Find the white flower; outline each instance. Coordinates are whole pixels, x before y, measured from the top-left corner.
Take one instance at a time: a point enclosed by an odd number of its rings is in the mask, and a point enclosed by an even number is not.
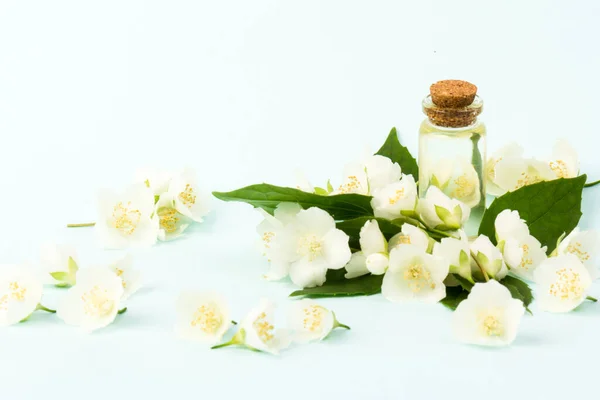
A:
[[[443,282],[449,272],[449,263],[445,260],[426,253],[420,248],[414,245],[404,245],[391,251],[389,268],[384,277],[382,285],[382,293],[385,298],[393,302],[405,302],[413,300],[418,300],[429,303],[435,303],[447,296]]]
[[[310,193],[315,193],[315,188],[306,177],[303,172],[297,170],[296,175],[296,188],[305,192]]]
[[[294,221],[296,216],[302,209],[297,203],[279,203],[275,210],[273,216],[261,209],[260,210],[265,219],[258,225],[257,230],[261,240],[262,253],[267,259],[270,264],[270,269],[263,277],[268,280],[280,280],[287,276],[289,272],[290,262],[286,259],[285,254],[280,247],[281,245],[279,239],[283,229],[289,224]]]
[[[517,239],[529,236],[529,229],[525,221],[520,218],[519,212],[506,209],[499,213],[496,218],[495,223],[496,238],[499,245],[501,248],[503,246],[503,242],[509,238],[513,238]]]
[[[131,245],[141,247],[153,245],[157,241],[158,219],[153,217],[154,211],[154,194],[144,185],[139,184],[129,187],[123,194],[119,195],[107,190],[100,192],[98,206],[98,216],[96,228],[100,242],[107,248],[124,248]]]
[[[142,285],[141,278],[141,273],[137,270],[133,268],[133,258],[130,254],[116,261],[109,266],[109,269],[115,273],[122,281],[123,292],[122,301],[124,301],[140,289]]]
[[[150,188],[155,196],[158,196],[164,193],[168,190],[169,184],[172,177],[172,174],[166,171],[154,169],[155,168],[141,168],[135,171],[134,179],[134,183],[143,184],[147,187]]]
[[[231,325],[230,312],[227,303],[223,297],[214,293],[190,292],[182,292],[177,300],[176,307],[177,314],[176,331],[181,338],[198,341],[212,345],[216,344],[220,341]]]
[[[540,242],[534,236],[528,235],[527,236],[518,238],[513,237],[509,238],[504,242],[503,251],[504,259],[511,272],[518,276],[527,280],[533,280],[533,274],[535,270],[547,257],[546,253],[547,247],[542,247]]]
[[[502,148],[492,155],[488,160],[485,167],[486,179],[487,177],[486,185],[486,189],[488,193],[495,196],[499,196],[504,194],[507,190],[500,187],[496,184],[496,166],[501,160],[512,159],[523,160],[523,148],[516,143],[511,143]]]
[[[121,278],[106,267],[95,267],[80,270],[77,275],[77,284],[68,290],[62,298],[57,311],[59,317],[67,324],[79,327],[87,333],[105,327],[114,321],[117,314],[124,291]]]
[[[367,195],[401,179],[401,169],[398,163],[393,163],[389,158],[378,155],[368,156],[363,162],[356,162],[348,164],[344,169],[344,180],[342,185],[335,191],[330,194],[340,194],[355,193]]]
[[[507,288],[493,279],[485,283],[476,283],[472,289],[467,299],[460,303],[453,314],[453,328],[456,338],[463,343],[490,346],[503,346],[511,344],[516,337],[521,318],[524,314],[525,309],[521,301],[513,298]]]
[[[398,163],[394,163],[387,157],[379,155],[374,155],[366,158],[364,161],[364,167],[366,172],[371,194],[376,190],[387,186],[388,185],[401,179],[401,168]]]
[[[495,184],[504,191],[513,191],[525,186],[544,181],[555,179],[556,176],[547,163],[533,159],[508,158],[500,160],[496,165],[495,170]]]
[[[544,311],[555,312],[567,312],[572,310],[582,303],[585,299],[592,282],[591,278],[588,271],[577,256],[573,254],[566,254],[548,258],[537,267],[534,272],[534,279],[537,287],[536,294],[537,303],[540,309]]]
[[[572,178],[578,176],[579,170],[579,161],[577,153],[571,145],[565,140],[560,140],[555,143],[552,157],[548,164],[551,170],[553,171],[557,178]]]
[[[471,282],[473,282],[471,267],[471,257],[469,244],[465,236],[464,240],[461,240],[453,238],[443,238],[440,242],[435,244],[433,250],[433,255],[444,259],[448,261],[450,265],[449,273],[457,274]]]
[[[179,174],[175,175],[170,182],[168,190],[168,194],[174,199],[176,210],[180,213],[197,222],[202,222],[204,217],[210,212],[210,198],[205,192],[200,190],[198,186],[195,171],[187,168]]]
[[[401,228],[401,232],[395,235],[390,239],[388,243],[388,248],[390,252],[392,249],[402,245],[411,244],[416,246],[422,249],[423,251],[428,252],[433,245],[433,242],[425,232],[421,229],[408,223],[404,223]]]
[[[402,175],[402,179],[372,191],[373,195],[371,202],[371,206],[373,207],[375,216],[392,220],[402,216],[401,211],[414,211],[417,201],[417,187],[414,178],[410,175]]]
[[[281,233],[274,257],[278,259],[285,260],[290,263],[290,278],[297,285],[303,287],[312,287],[321,285],[325,282],[327,269],[341,269],[350,261],[351,253],[348,242],[349,238],[347,234],[336,228],[335,221],[327,212],[315,207],[298,212],[293,222],[284,227]]]
[[[162,241],[166,241],[174,239],[182,235],[186,229],[190,226],[193,220],[187,216],[179,212],[176,207],[175,199],[171,193],[163,193],[159,198],[155,206],[155,215],[158,220],[159,227],[158,234],[158,239]]]
[[[505,276],[508,271],[504,262],[502,254],[498,248],[494,246],[488,237],[484,235],[480,235],[470,246],[470,250],[477,265],[489,278],[493,278],[499,280]]]
[[[23,265],[0,265],[0,327],[12,325],[20,322],[28,318],[32,313],[38,309],[42,297],[43,285],[31,268]]]
[[[370,220],[360,229],[359,240],[362,252],[366,258],[366,266],[369,271],[374,274],[379,275],[383,274],[387,269],[389,263],[388,252],[388,243],[379,228],[377,220]]]
[[[346,271],[345,278],[347,279],[351,279],[365,275],[369,274],[370,272],[366,265],[366,258],[362,251],[360,251],[352,254],[351,260],[347,263],[345,267]]]
[[[293,302],[288,309],[288,325],[293,331],[294,335],[293,340],[299,343],[305,343],[317,340],[322,340],[328,336],[332,330],[339,327],[347,329],[351,329],[346,325],[339,323],[334,313],[330,310],[309,299],[302,300]]]
[[[41,261],[44,271],[47,271],[55,285],[63,287],[75,285],[76,274],[78,270],[76,250],[71,246],[63,245],[47,244],[42,246],[41,255]]]
[[[558,246],[558,254],[572,254],[576,255],[588,270],[593,281],[598,278],[598,271],[595,265],[595,258],[599,244],[599,240],[597,232],[592,230],[588,231],[580,231],[579,228],[575,228]]]
[[[427,226],[431,228],[442,230],[453,230],[460,229],[468,218],[470,214],[470,208],[458,200],[452,199],[447,196],[436,186],[430,186],[427,191],[425,197],[419,200],[417,206],[417,211]]]
[[[481,200],[480,179],[474,167],[467,159],[461,158],[454,160],[443,158],[434,165],[432,173],[428,174],[430,178],[429,184],[435,186],[451,198],[457,199],[470,208],[477,206]]]
[[[233,338],[228,342],[213,347],[213,349],[234,345],[242,345],[250,349],[276,354],[290,345],[291,341],[289,331],[275,328],[274,319],[274,304],[266,299],[262,299],[258,307],[254,308],[246,317],[241,324],[240,328]]]

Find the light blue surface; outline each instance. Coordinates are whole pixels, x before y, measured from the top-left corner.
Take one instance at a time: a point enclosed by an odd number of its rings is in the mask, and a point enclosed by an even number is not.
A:
[[[404,141],[415,154],[421,101],[431,83],[442,78],[465,78],[476,83],[486,104],[483,116],[488,126],[490,150],[517,139],[532,155],[549,153],[554,138],[567,137],[580,153],[583,172],[600,179],[598,129],[593,118],[598,112],[600,57],[594,41],[600,36],[600,5],[594,1],[485,3],[480,1],[359,2],[193,1],[1,1],[0,6],[0,133],[3,139],[0,166],[2,174],[0,262],[38,262],[40,245],[47,240],[76,245],[82,266],[107,263],[125,253],[98,249],[92,229],[66,230],[63,224],[94,219],[94,195],[101,186],[118,189],[130,181],[137,166],[194,167],[208,190],[227,190],[262,181],[294,185],[294,170],[301,167],[315,184],[338,180],[344,164],[361,156],[364,145],[375,151],[393,125],[398,126]],[[256,250],[254,227],[261,219],[248,205],[217,203],[206,223],[182,240],[133,253],[137,267],[144,271],[146,287],[131,299],[129,311],[107,329],[86,336],[50,315],[36,314],[28,323],[0,330],[0,399],[161,399],[165,398],[330,399],[449,399],[594,398],[598,388],[600,305],[587,304],[567,316],[540,313],[533,304],[534,317],[526,316],[512,348],[485,349],[457,344],[450,331],[451,313],[441,306],[391,304],[380,297],[323,300],[352,331],[337,331],[324,343],[292,348],[278,357],[233,349],[211,351],[201,345],[178,340],[173,333],[175,299],[181,290],[191,288],[217,290],[227,297],[238,320],[263,296],[285,306],[293,285],[261,281],[266,266]],[[585,191],[583,228],[600,227],[597,206],[600,188]],[[62,292],[50,290],[45,302],[52,307]],[[600,287],[596,282],[590,294],[600,297]]]

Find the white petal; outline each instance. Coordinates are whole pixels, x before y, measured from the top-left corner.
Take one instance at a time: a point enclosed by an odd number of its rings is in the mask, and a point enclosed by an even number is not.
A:
[[[366,259],[365,255],[361,252],[357,252],[353,254],[349,263],[345,267],[346,271],[345,278],[350,279],[358,277],[369,274],[371,272],[367,268],[366,263]]]
[[[322,286],[326,279],[327,266],[322,262],[313,262],[309,261],[305,258],[304,258],[291,264],[290,271],[289,270],[290,277],[293,283],[303,288],[308,288],[318,286]]]
[[[378,253],[374,253],[369,255],[366,259],[366,267],[372,274],[376,275],[380,275],[385,273],[388,267],[389,263],[389,259],[386,254]]]
[[[342,269],[350,260],[352,254],[349,245],[349,238],[347,234],[338,229],[331,229],[323,238],[323,256],[326,260],[328,269]]]
[[[312,207],[308,209],[300,211],[296,216],[294,224],[299,232],[303,232],[313,234],[319,237],[322,237],[335,227],[335,220],[325,211],[316,207]]]
[[[391,183],[398,181],[401,177],[401,169],[398,163],[394,163],[388,158],[377,154],[366,159],[364,164],[371,192],[375,190],[386,186]]]
[[[220,341],[231,325],[229,308],[225,299],[220,295],[215,293],[191,292],[182,292],[176,302],[177,316],[176,331],[180,337],[209,344],[214,344]]]
[[[378,222],[375,220],[370,220],[372,221],[367,221],[361,229],[359,234],[360,238],[359,240],[362,252],[367,256],[374,253],[383,253],[387,252],[387,243],[382,233],[379,228]]]
[[[574,254],[582,261],[590,273],[593,280],[598,279],[598,271],[596,265],[596,257],[599,239],[597,231],[592,230],[588,231],[580,231],[577,227],[561,242],[558,248],[559,254]]]
[[[549,166],[556,176],[558,178],[572,178],[577,176],[579,172],[579,160],[576,150],[565,140],[558,140],[555,144],[552,157],[549,162]]]
[[[517,239],[529,236],[529,230],[528,226],[524,220],[520,218],[519,212],[506,209],[499,213],[496,218],[495,223],[496,237],[498,242],[504,241],[511,237]]]

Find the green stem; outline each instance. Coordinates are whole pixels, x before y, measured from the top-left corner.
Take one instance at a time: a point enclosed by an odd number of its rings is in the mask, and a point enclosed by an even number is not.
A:
[[[230,341],[220,344],[211,347],[211,349],[216,349],[223,348],[228,346],[237,345],[243,345],[245,342],[245,331],[244,329],[240,329],[233,337]]]
[[[119,310],[117,314],[120,315],[125,314],[123,313],[127,312],[127,307],[124,308],[120,310]]]
[[[335,315],[336,314],[332,312],[334,320],[333,329],[337,328],[341,328],[349,330],[351,330],[351,328],[347,325],[340,323],[337,319]]]
[[[41,303],[37,305],[36,310],[39,310],[44,311],[50,313],[56,313],[56,310],[50,309],[44,306]]]
[[[91,222],[87,223],[79,223],[67,224],[67,228],[74,228],[87,227],[91,227],[95,226],[96,223],[94,222]]]
[[[477,259],[473,253],[474,252],[470,252],[471,254],[472,259],[474,260],[476,264],[479,268],[483,275],[486,282],[490,281],[489,280],[489,277],[484,268],[482,267]]]
[[[584,186],[584,188],[594,187],[593,186],[600,184],[600,180],[599,180],[592,182],[588,183],[587,182]]]
[[[586,299],[592,301],[592,302],[596,302],[599,300],[596,298],[591,296],[587,296]]]
[[[231,323],[233,325],[237,325],[238,323],[234,320],[232,320]]]

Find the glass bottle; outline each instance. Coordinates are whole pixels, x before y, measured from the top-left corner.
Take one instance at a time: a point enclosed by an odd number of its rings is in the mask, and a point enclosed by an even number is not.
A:
[[[483,102],[476,94],[476,86],[464,81],[439,81],[431,86],[430,93],[422,102],[423,112],[428,116],[421,124],[419,134],[419,196],[424,197],[430,185],[438,186],[448,196],[461,201],[471,208],[470,215],[464,226],[468,236],[476,236],[485,207],[485,180],[484,169],[486,158],[486,127],[478,118],[482,110]]]

